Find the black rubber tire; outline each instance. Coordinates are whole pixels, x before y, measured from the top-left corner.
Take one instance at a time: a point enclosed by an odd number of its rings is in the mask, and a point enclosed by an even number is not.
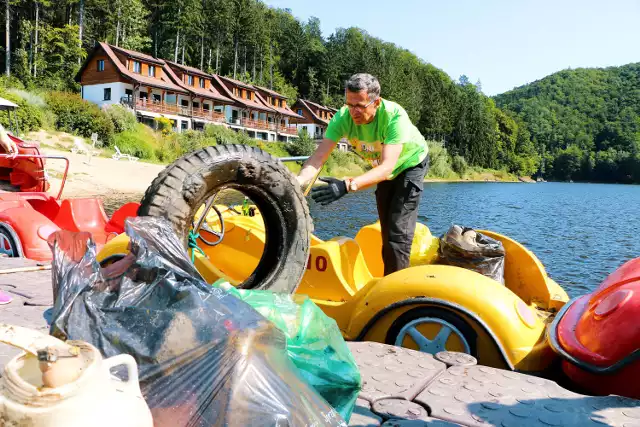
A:
[[[400,331],[405,325],[414,320],[424,317],[439,318],[449,323],[457,328],[469,345],[470,351],[470,355],[477,358],[477,334],[471,326],[463,319],[458,315],[448,310],[438,307],[427,306],[415,308],[404,313],[393,322],[387,333],[385,340],[386,344],[394,345],[396,339]]]
[[[0,223],[0,234],[4,235],[8,239],[11,246],[12,257],[20,258],[24,256],[22,247],[16,232],[10,225],[4,223]]]
[[[242,145],[220,145],[203,148],[190,153],[177,160],[162,171],[147,189],[138,212],[138,216],[154,216],[168,218],[176,232],[183,240],[186,249],[189,230],[196,211],[212,194],[224,188],[233,188],[250,197],[260,211],[266,227],[266,240],[262,257],[252,275],[238,287],[245,289],[259,289],[277,292],[294,293],[297,288],[306,269],[313,227],[306,200],[292,173],[280,161],[264,151],[254,147]]]

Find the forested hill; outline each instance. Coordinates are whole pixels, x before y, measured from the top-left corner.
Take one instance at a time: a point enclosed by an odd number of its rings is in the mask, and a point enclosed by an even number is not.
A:
[[[581,180],[611,182],[640,182],[640,62],[619,67],[566,70],[553,74],[533,83],[515,89],[495,97],[496,104],[501,108],[515,112],[524,122],[539,152],[544,152],[543,173],[545,177],[563,180]]]
[[[295,11],[271,8],[258,0],[9,0],[2,7],[10,44],[0,54],[10,78],[4,78],[4,87],[20,83],[31,91],[65,90],[79,92],[79,87],[73,79],[80,65],[98,40],[249,82],[272,88],[285,94],[293,102],[298,96],[338,108],[344,101],[344,81],[355,72],[370,72],[381,80],[383,96],[401,104],[425,136],[432,141],[432,170],[435,176],[444,176],[453,169],[460,174],[470,165],[488,168],[505,169],[520,175],[529,175],[536,171],[539,159],[528,134],[515,117],[503,112],[471,82],[463,76],[454,80],[434,65],[426,63],[405,49],[378,39],[357,28],[338,29],[331,35],[321,34],[319,19],[300,20],[295,17]]]

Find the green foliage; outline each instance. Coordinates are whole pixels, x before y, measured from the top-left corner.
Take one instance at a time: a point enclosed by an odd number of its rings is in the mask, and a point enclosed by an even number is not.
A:
[[[468,165],[466,161],[463,156],[458,155],[454,155],[451,161],[451,167],[453,171],[462,176],[467,171],[468,167]]]
[[[310,156],[316,149],[316,144],[312,138],[308,134],[306,130],[299,132],[299,137],[289,144],[289,152],[294,156]]]
[[[89,138],[93,132],[97,133],[100,140],[110,144],[113,139],[114,129],[114,124],[107,114],[94,104],[85,100],[81,99],[79,95],[66,92],[49,92],[46,97],[46,101],[51,110],[56,114],[56,127],[61,130],[77,134]]]
[[[32,104],[27,100],[23,98],[13,91],[7,91],[0,89],[0,97],[4,98],[18,105],[18,109],[12,112],[14,122],[17,120],[18,129],[20,133],[25,133],[31,131],[38,130],[42,127],[44,120],[44,114],[41,108]],[[0,124],[8,130],[13,129],[9,121],[9,116],[8,112],[0,112]]]
[[[364,161],[354,153],[342,151],[337,149],[333,150],[324,167],[327,173],[333,176],[341,177],[346,176],[355,176],[363,173],[366,167]]]
[[[75,25],[65,25],[61,27],[56,27],[44,24],[40,30],[41,45],[35,60],[38,71],[37,77],[32,77],[31,81],[40,87],[58,91],[70,90],[79,91],[80,87],[74,80],[82,61],[86,58],[87,52],[79,46],[78,41],[79,28]]]
[[[173,126],[171,120],[167,118],[163,117],[156,117],[154,120],[156,124],[157,129],[165,136],[169,135],[172,131]]]
[[[240,137],[238,133],[230,129],[223,126],[215,125],[206,125],[204,132],[204,135],[214,141],[216,145],[231,144],[235,144],[240,143],[239,140]]]
[[[14,19],[11,26],[13,78],[0,77],[0,86],[78,92],[77,72],[96,39],[277,90],[288,97],[290,106],[300,97],[338,108],[344,104],[344,81],[355,72],[368,72],[380,78],[383,97],[398,102],[428,140],[446,141],[447,151],[436,147],[431,173],[446,177],[453,175],[452,164],[461,172],[465,165],[496,169],[505,168],[508,172],[526,175],[547,169],[544,173],[553,173],[557,154],[572,144],[584,151],[579,174],[603,176],[612,157],[617,163],[616,176],[636,176],[630,172],[638,153],[630,145],[638,141],[638,72],[634,69],[610,72],[586,72],[584,77],[561,74],[542,82],[543,90],[522,88],[493,101],[463,75],[456,82],[440,69],[425,62],[407,50],[374,37],[359,28],[339,28],[331,35],[323,35],[317,17],[302,21],[290,10],[269,7],[259,0],[93,0],[84,2],[83,37],[79,44],[79,17],[77,0],[31,2],[11,0]],[[135,122],[121,111],[111,110],[105,114],[89,106],[80,108],[69,100],[53,102],[50,110],[21,95],[31,107],[39,107],[41,124],[86,135],[97,130],[101,140],[111,141],[113,133],[131,133]],[[157,125],[164,138],[154,147],[156,159],[168,159],[193,147],[214,143],[218,144],[237,143],[265,147],[270,146],[239,133],[217,126],[209,126],[203,136],[173,134],[171,122],[159,118]],[[301,140],[290,149],[296,153],[309,153],[312,147],[308,140]],[[352,164],[336,166],[345,159],[332,157],[330,165],[349,169]],[[125,144],[136,142],[130,135],[124,135]],[[353,162],[360,169],[366,165],[354,157]],[[35,21],[35,8],[39,10],[39,22]],[[597,158],[595,152],[609,152]]]
[[[155,160],[157,151],[158,142],[153,132],[147,127],[139,123],[132,129],[116,134],[113,139],[113,144],[118,147],[121,152],[130,154],[143,159],[151,160]]]
[[[640,64],[630,64],[620,67],[565,70],[495,97],[497,105],[506,110],[512,111],[520,122],[519,127],[530,134],[529,142],[518,140],[517,154],[538,152],[544,163],[538,159],[532,164],[523,166],[528,170],[535,169],[534,163],[540,164],[540,174],[550,179],[564,180],[569,179],[608,182],[638,182],[637,155],[640,142],[640,93],[637,89],[640,85]]]
[[[289,144],[282,142],[271,142],[266,144],[261,148],[273,156],[278,158],[283,157],[288,157],[292,154],[287,150],[290,146]]]
[[[133,112],[129,110],[123,106],[117,104],[113,104],[105,108],[104,110],[107,116],[111,119],[116,133],[130,131],[134,130],[137,126],[138,122]]]
[[[428,176],[450,179],[456,177],[456,175],[452,168],[449,155],[441,142],[428,140],[429,154],[429,167]]]

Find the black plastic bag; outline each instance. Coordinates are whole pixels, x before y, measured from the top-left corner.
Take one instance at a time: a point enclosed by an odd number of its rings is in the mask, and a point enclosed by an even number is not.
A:
[[[50,240],[54,256],[52,272],[55,299],[50,333],[62,339],[84,340],[97,347],[106,358],[126,352],[137,360],[142,393],[152,412],[156,427],[203,426],[299,426],[314,425],[347,426],[338,414],[303,380],[287,355],[285,335],[247,304],[221,289],[212,287],[205,282],[190,261],[181,243],[166,220],[159,218],[137,217],[126,220],[126,233],[131,239],[131,254],[105,269],[97,263],[95,246],[86,233],[57,232]]]
[[[438,264],[451,265],[475,271],[501,283],[504,284],[504,261],[505,253],[504,248],[501,242],[477,232],[471,228],[454,225],[440,238],[439,256]]]

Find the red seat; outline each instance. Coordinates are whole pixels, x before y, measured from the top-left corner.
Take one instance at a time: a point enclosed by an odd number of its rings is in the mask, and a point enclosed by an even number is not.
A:
[[[101,200],[93,198],[78,198],[74,199],[68,199],[61,202],[59,211],[54,222],[62,229],[72,231],[86,231],[95,234],[104,234],[108,219],[103,207]]]
[[[111,218],[104,228],[105,232],[111,233],[115,233],[120,234],[124,232],[125,220],[129,217],[133,217],[137,216],[138,209],[140,204],[135,202],[131,202],[124,205],[114,212]]]

